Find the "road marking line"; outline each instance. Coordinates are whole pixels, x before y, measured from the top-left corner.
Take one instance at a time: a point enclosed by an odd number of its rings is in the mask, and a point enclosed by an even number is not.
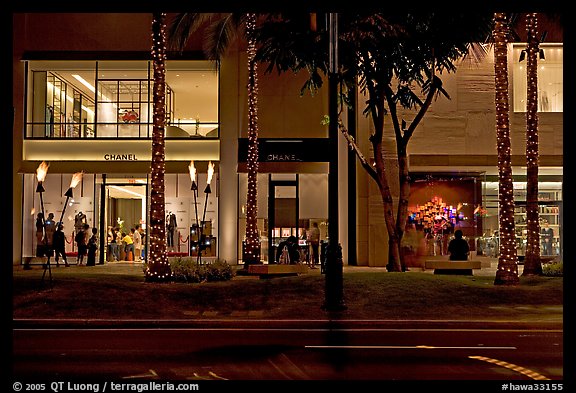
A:
[[[536,372],[526,368],[510,363],[496,359],[486,357],[482,356],[468,356],[469,358],[483,361],[495,364],[502,367],[518,372],[527,376],[535,380],[550,380],[550,379]]]

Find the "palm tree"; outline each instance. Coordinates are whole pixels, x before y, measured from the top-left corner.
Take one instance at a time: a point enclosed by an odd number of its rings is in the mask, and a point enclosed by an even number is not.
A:
[[[224,14],[181,13],[176,16],[170,26],[169,34],[171,45],[182,51],[187,41],[194,32],[206,24],[206,38],[204,42],[204,51],[209,59],[219,61],[226,52],[237,33],[244,26],[248,44],[247,48],[248,64],[248,150],[247,161],[248,183],[246,211],[246,223],[244,261],[244,268],[251,264],[256,264],[260,262],[260,242],[257,224],[257,185],[258,163],[258,132],[257,113],[258,81],[256,56],[256,42],[254,34],[256,23],[256,13],[240,14],[230,13]]]
[[[154,113],[153,122],[151,173],[150,253],[148,266],[145,273],[146,281],[166,282],[171,280],[171,270],[166,251],[164,173],[165,175],[165,147],[164,143],[165,123],[165,68],[166,52],[165,13],[154,13],[152,25],[153,40],[152,51],[154,74],[153,99],[153,109]]]
[[[255,59],[256,51],[256,43],[254,34],[256,22],[256,16],[253,12],[246,15],[246,33],[248,41],[247,56],[248,54],[248,112],[249,116],[248,131],[248,145],[247,168],[248,175],[247,184],[246,225],[244,261],[245,268],[251,264],[255,264],[260,262],[260,242],[257,224],[257,185],[258,163],[258,135],[257,112],[258,85],[257,82],[257,63]]]
[[[515,285],[519,283],[517,263],[514,216],[514,203],[511,160],[511,150],[509,120],[508,75],[507,63],[508,59],[507,49],[509,28],[507,17],[505,13],[494,13],[494,28],[493,33],[494,51],[495,87],[496,122],[499,181],[499,204],[500,252],[495,280],[495,284]]]
[[[542,268],[540,257],[540,229],[538,203],[538,174],[539,170],[538,131],[538,72],[539,40],[538,36],[537,13],[527,13],[526,20],[527,46],[526,50],[527,66],[527,103],[526,120],[527,124],[526,133],[527,184],[526,205],[527,233],[527,245],[525,255],[524,267],[522,275],[542,275]]]

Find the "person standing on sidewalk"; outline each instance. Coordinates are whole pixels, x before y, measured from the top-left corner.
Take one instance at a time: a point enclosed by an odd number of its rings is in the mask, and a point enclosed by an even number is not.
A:
[[[125,257],[127,261],[133,261],[134,243],[131,234],[127,234],[123,232],[122,235],[122,240],[124,247],[125,253]],[[131,231],[135,230],[131,227]]]
[[[36,223],[35,221],[36,229],[36,237],[37,243],[36,256],[39,257],[45,256],[44,255],[45,250],[44,245],[44,216],[42,212],[37,213]]]
[[[65,226],[61,223],[59,223],[55,232],[53,236],[53,245],[54,249],[56,266],[59,266],[59,258],[61,255],[63,260],[66,267],[70,267],[67,261],[65,246],[65,234],[63,230]]]
[[[46,249],[45,248],[46,253],[45,255],[49,258],[53,256],[53,248],[54,250],[53,241],[53,236],[56,230],[56,223],[54,220],[54,213],[49,213],[46,221],[45,222],[45,237],[44,242]]]
[[[139,262],[140,262],[141,258],[142,250],[142,240],[140,230],[140,224],[137,224],[132,230],[133,232],[132,237],[133,235],[134,253],[134,261]]]
[[[93,227],[92,230],[92,234],[88,241],[87,250],[87,261],[86,265],[89,266],[95,266],[96,262],[96,253],[98,249],[97,227]]]
[[[310,243],[312,254],[310,258],[310,267],[314,269],[316,268],[315,264],[319,264],[319,253],[320,235],[320,231],[316,222],[313,222],[312,227],[308,233],[308,240]]]
[[[87,245],[88,233],[89,225],[84,223],[83,229],[78,231],[75,237],[75,239],[77,246],[78,254],[77,261],[77,265],[82,265],[83,261],[84,261],[84,257],[87,253]]]

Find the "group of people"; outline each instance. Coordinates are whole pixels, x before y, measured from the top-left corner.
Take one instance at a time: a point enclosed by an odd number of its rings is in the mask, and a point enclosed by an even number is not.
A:
[[[63,261],[66,267],[70,266],[66,253],[66,236],[64,232],[64,224],[54,220],[54,213],[49,213],[46,219],[41,211],[37,214],[35,223],[37,244],[36,257],[48,257],[48,263],[53,256],[57,266]],[[141,226],[138,224],[131,228],[129,233],[123,232],[117,227],[109,227],[108,234],[109,251],[113,260],[118,261],[122,258],[129,260],[140,261],[142,257],[143,245],[145,234]],[[95,266],[98,247],[98,229],[89,225],[84,218],[81,222],[78,218],[83,213],[76,214],[74,240],[77,251],[77,265]]]
[[[41,257],[44,256],[48,257],[48,264],[52,256],[59,267],[61,258],[67,268],[70,266],[67,259],[66,250],[66,236],[64,232],[64,224],[61,222],[55,222],[53,213],[49,213],[45,220],[43,213],[41,212],[37,214],[36,222],[37,256]],[[81,229],[77,229],[74,239],[78,251],[77,264],[82,265],[85,257],[87,266],[95,266],[96,252],[98,248],[97,233],[97,228],[93,227],[89,232],[90,227],[86,222]]]
[[[97,233],[98,231],[96,227],[94,227],[90,230],[89,224],[83,224],[82,229],[77,231],[75,236],[75,240],[77,247],[77,265],[82,265],[86,256],[86,266],[94,266],[96,263],[96,255],[98,248],[98,240]]]
[[[140,224],[138,224],[131,228],[129,233],[123,232],[117,227],[112,227],[108,229],[109,259],[111,261],[118,261],[122,260],[135,261],[140,261],[142,257],[142,252],[143,238],[145,235]]]

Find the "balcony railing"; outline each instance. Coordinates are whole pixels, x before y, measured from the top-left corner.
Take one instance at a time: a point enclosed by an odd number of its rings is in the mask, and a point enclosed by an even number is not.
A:
[[[112,123],[108,122],[104,123],[85,123],[81,124],[74,122],[48,122],[40,123],[36,122],[27,124],[25,137],[28,139],[62,139],[135,138],[148,139],[152,137],[153,123],[134,123],[122,122]],[[177,121],[165,126],[165,139],[187,139],[191,138],[214,139],[219,139],[219,122],[213,122]]]

